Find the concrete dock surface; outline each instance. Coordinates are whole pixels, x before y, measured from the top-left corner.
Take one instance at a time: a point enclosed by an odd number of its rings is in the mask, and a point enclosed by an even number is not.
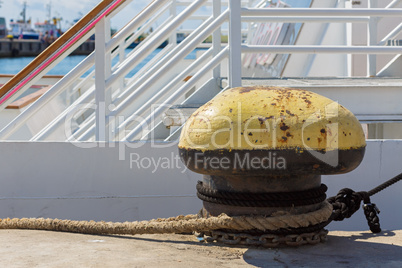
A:
[[[306,245],[295,248],[270,248],[220,245],[215,243],[200,243],[194,235],[167,234],[161,235],[116,236],[90,235],[71,233],[25,230],[0,230],[0,267],[219,267],[348,267],[402,267],[402,230],[385,230],[381,233],[374,234],[369,231],[333,231],[329,232],[327,242],[314,245]]]

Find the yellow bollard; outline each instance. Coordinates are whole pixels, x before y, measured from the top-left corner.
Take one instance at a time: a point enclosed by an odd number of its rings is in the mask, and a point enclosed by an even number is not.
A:
[[[352,113],[340,104],[318,94],[306,90],[272,87],[241,87],[230,89],[220,94],[194,112],[183,128],[180,139],[179,148],[181,159],[190,170],[204,175],[203,180],[197,185],[198,195],[203,201],[203,216],[217,216],[225,212],[228,216],[255,215],[274,217],[286,215],[298,215],[320,210],[326,201],[325,186],[321,185],[321,175],[346,173],[356,168],[363,159],[366,144],[364,134],[360,123]]]

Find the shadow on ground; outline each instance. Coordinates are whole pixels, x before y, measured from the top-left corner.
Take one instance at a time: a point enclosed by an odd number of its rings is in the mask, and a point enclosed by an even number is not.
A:
[[[328,241],[315,245],[307,245],[295,248],[264,249],[258,248],[251,248],[246,251],[243,256],[244,261],[249,264],[258,267],[355,267],[402,267],[402,246],[393,245],[391,240],[396,238],[394,231],[385,231],[379,234],[363,233],[348,236],[328,235]],[[387,241],[386,244],[381,241]]]
[[[115,236],[113,237],[142,241],[192,246],[198,248],[229,248],[243,250],[242,258],[245,264],[247,264],[258,267],[351,267],[402,267],[402,240],[399,230],[397,235],[394,231],[385,230],[378,234],[374,234],[370,232],[331,232],[329,233],[327,242],[314,245],[306,245],[298,247],[265,248],[261,247],[238,245],[229,246],[216,243],[200,243],[195,240],[193,235],[187,236],[182,236],[182,239],[176,240],[166,239],[166,236],[161,235],[159,240],[157,237],[149,238],[138,236]],[[396,245],[392,245],[393,241]]]

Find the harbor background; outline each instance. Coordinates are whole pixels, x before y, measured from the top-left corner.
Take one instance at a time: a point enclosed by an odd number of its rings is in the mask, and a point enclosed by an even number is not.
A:
[[[0,58],[0,74],[11,74],[13,75],[17,73],[34,59],[36,57],[14,57]],[[67,57],[57,65],[53,69],[49,71],[48,75],[65,75],[76,66],[84,59],[85,59],[86,55],[72,55]],[[148,61],[158,53],[162,49],[157,49],[149,55],[146,59],[135,67],[127,76],[131,76],[138,72]],[[188,55],[186,59],[195,59],[197,51],[203,50],[202,49],[198,49],[193,51]],[[83,75],[86,76],[93,69],[91,69]],[[132,49],[127,49],[125,53],[129,53]],[[119,59],[115,58],[114,60],[116,61]]]

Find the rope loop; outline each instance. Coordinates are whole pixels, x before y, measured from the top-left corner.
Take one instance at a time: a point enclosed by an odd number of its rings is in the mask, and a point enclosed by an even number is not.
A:
[[[350,218],[360,207],[361,202],[364,194],[358,193],[348,188],[345,188],[340,190],[336,196],[328,198],[328,201],[333,205],[334,213],[331,220],[337,221],[341,221],[346,218]]]
[[[333,213],[331,216],[330,221],[341,221],[346,218],[350,218],[360,207],[362,201],[364,202],[363,209],[370,229],[373,233],[377,233],[381,232],[378,215],[379,211],[375,204],[371,204],[369,193],[364,191],[356,192],[348,188],[345,188],[340,190],[336,196],[328,198],[328,202],[333,205]]]
[[[382,231],[381,230],[378,215],[377,217],[377,213],[381,212],[378,209],[375,204],[369,203],[363,205],[364,214],[365,214],[367,221],[371,231],[374,233],[378,233]]]

